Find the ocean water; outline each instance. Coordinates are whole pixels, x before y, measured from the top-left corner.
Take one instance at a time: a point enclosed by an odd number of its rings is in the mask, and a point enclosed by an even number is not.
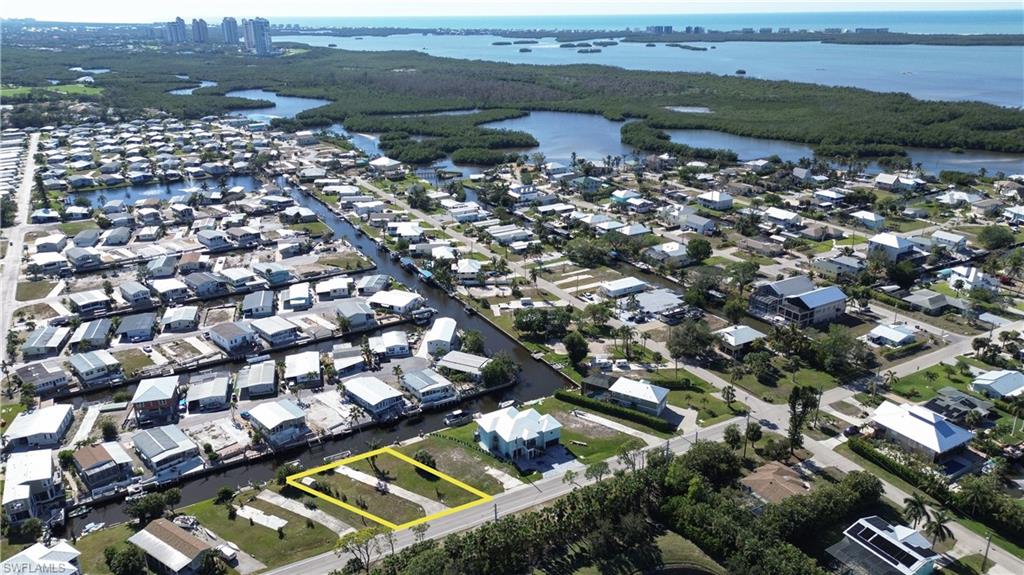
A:
[[[309,26],[483,29],[604,30],[642,29],[650,25],[697,26],[719,30],[768,27],[788,27],[792,29],[854,28],[862,27],[875,28],[886,27],[895,32],[968,34],[989,33],[1024,33],[1024,9],[1016,10],[965,11],[845,12],[815,12],[726,14],[625,15],[508,16],[394,17],[363,17],[357,18],[335,17],[295,17],[279,19],[279,23]]]
[[[644,43],[624,43],[603,48],[600,53],[582,54],[575,49],[560,48],[555,38],[545,38],[527,47],[531,52],[521,52],[518,45],[494,46],[493,42],[506,39],[488,35],[440,35],[403,34],[384,37],[275,36],[275,42],[297,42],[317,46],[335,45],[339,49],[366,51],[411,50],[442,57],[547,65],[590,63],[640,70],[702,72],[730,75],[741,69],[746,70],[746,77],[854,87],[883,92],[904,92],[923,100],[975,100],[1007,107],[1024,107],[1024,48],[1017,46],[934,46],[904,45],[896,46],[825,44],[814,42],[748,42],[692,43],[710,48],[706,51],[692,51],[660,45],[648,48]]]

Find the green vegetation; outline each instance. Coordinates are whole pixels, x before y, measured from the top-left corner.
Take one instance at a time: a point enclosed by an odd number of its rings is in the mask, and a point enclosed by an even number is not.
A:
[[[83,573],[99,575],[111,575],[110,571],[106,564],[104,551],[108,546],[123,547],[127,546],[126,541],[135,531],[127,524],[122,524],[117,526],[104,529],[81,538],[74,545],[81,553],[79,560]]]
[[[49,281],[24,281],[17,284],[15,299],[18,301],[30,301],[43,298],[47,296],[57,284]]]
[[[641,146],[664,146],[666,137],[658,131],[673,128],[710,129],[748,136],[775,138],[829,146],[826,156],[877,155],[879,145],[1024,151],[1024,114],[1016,110],[972,102],[925,102],[900,94],[701,74],[652,72],[583,65],[543,67],[439,58],[411,52],[353,52],[319,47],[284,58],[262,59],[244,55],[135,52],[97,48],[67,49],[56,53],[8,46],[3,55],[8,81],[21,86],[47,86],[47,79],[71,80],[70,66],[100,65],[118,70],[96,78],[100,103],[137,112],[145,108],[157,108],[181,117],[198,117],[231,109],[267,106],[267,102],[223,97],[231,89],[261,87],[285,95],[324,98],[332,103],[300,114],[294,121],[277,121],[282,127],[319,126],[340,122],[351,128],[385,128],[387,144],[426,159],[442,149],[492,162],[503,144],[528,142],[530,135],[481,129],[477,125],[498,115],[509,117],[528,109],[596,113],[614,120],[641,119],[626,130],[627,139],[639,138]],[[167,74],[167,70],[218,81],[219,85],[200,89],[188,97],[170,96],[167,91],[188,84]],[[394,120],[387,116],[479,107],[481,112],[459,116],[423,116]],[[665,110],[665,106],[705,106],[715,110],[715,114],[680,114]],[[13,126],[40,120],[37,110],[12,113]],[[412,143],[409,135],[427,136],[440,142]]]
[[[747,406],[737,401],[728,404],[724,401],[710,394],[718,390],[713,386],[690,372],[685,370],[677,377],[675,370],[661,370],[645,378],[652,383],[669,389],[668,403],[678,407],[692,409],[698,411],[698,424],[703,427],[721,422],[746,412]]]
[[[361,472],[385,479],[388,483],[442,503],[449,507],[455,507],[480,499],[476,495],[454,484],[386,453],[376,457],[372,463],[367,459],[359,460],[345,466]]]
[[[112,352],[112,355],[121,363],[123,372],[127,377],[131,377],[137,374],[141,370],[154,364],[153,360],[149,356],[149,355],[140,349],[134,348],[120,351]]]
[[[893,392],[914,401],[926,401],[936,396],[937,390],[946,387],[952,387],[966,391],[968,385],[972,380],[971,376],[958,373],[950,366],[936,365],[901,378],[890,387]]]
[[[274,530],[258,525],[251,525],[247,519],[232,515],[228,505],[219,504],[213,498],[181,509],[181,513],[197,517],[202,526],[235,543],[244,551],[271,568],[289,563],[333,549],[339,535],[321,525],[261,500],[253,498],[243,504],[281,518],[288,522],[281,530],[281,534]],[[237,500],[229,505],[240,506],[244,503]]]
[[[317,221],[318,222],[311,222],[291,224],[287,226],[288,229],[308,233],[311,237],[328,236],[333,235],[333,230],[325,223]]]
[[[70,238],[76,235],[80,232],[87,229],[94,229],[99,227],[95,221],[91,220],[79,220],[81,221],[67,222],[58,225],[59,230]]]
[[[624,419],[648,428],[653,431],[665,434],[671,434],[675,432],[675,426],[661,418],[639,411],[608,402],[590,398],[579,394],[560,390],[555,392],[554,397],[562,401],[603,414],[610,415],[620,419]]]
[[[449,468],[445,460],[445,453],[436,453],[430,443],[425,444],[438,463],[438,468],[447,473],[449,469],[457,470],[467,465],[476,466],[478,472],[483,472],[484,467],[493,467],[501,470],[518,479],[525,481],[532,481],[540,478],[540,474],[535,472],[524,474],[519,471],[514,465],[498,459],[479,447],[474,437],[477,427],[476,423],[470,423],[459,427],[441,430],[430,435],[425,441],[435,440],[438,448],[447,448],[453,450],[450,455],[452,461]],[[468,472],[455,476],[468,478],[466,482],[488,493],[492,492],[473,483],[473,475]],[[421,446],[418,442],[412,446]]]
[[[329,470],[313,476],[316,482],[314,489],[347,503],[359,507],[369,513],[396,524],[400,524],[425,516],[424,511],[419,505],[395,495],[378,491],[374,487],[352,479],[344,475]],[[354,527],[358,527],[362,520],[355,521],[350,517],[356,514],[326,501],[319,501],[317,506],[326,512],[337,516]],[[344,512],[339,515],[336,511]]]
[[[0,406],[0,419],[3,423],[2,428],[6,430],[7,427],[18,413],[22,412],[25,408],[24,404],[19,403],[5,402],[4,405]]]
[[[468,449],[437,435],[431,435],[418,442],[397,448],[399,452],[412,457],[421,449],[429,453],[435,458],[435,468],[444,473],[488,494],[496,494],[504,491],[502,484],[484,471],[486,467],[496,468],[516,476],[515,469],[505,469],[500,462],[476,450]],[[475,427],[474,423],[467,427]]]
[[[58,85],[38,87],[19,86],[11,87],[4,87],[0,88],[0,97],[5,98],[11,98],[28,95],[34,90],[44,90],[69,95],[79,95],[94,96],[102,94],[104,89],[100,87],[82,84],[69,84],[65,85]]]
[[[533,406],[538,412],[552,415],[562,424],[561,437],[561,444],[578,459],[585,463],[592,463],[613,457],[621,448],[644,447],[643,442],[626,434],[604,427],[599,424],[581,420],[570,413],[577,407],[554,398],[547,398],[542,402]]]
[[[655,542],[657,549],[656,555],[661,564],[667,567],[686,568],[698,569],[711,575],[727,575],[725,569],[706,554],[690,541],[670,531],[656,537]],[[620,557],[615,566],[619,568],[619,573],[639,573],[650,566],[651,554],[643,551],[637,551]],[[599,566],[588,566],[577,569],[572,575],[603,575],[609,572],[606,565]]]

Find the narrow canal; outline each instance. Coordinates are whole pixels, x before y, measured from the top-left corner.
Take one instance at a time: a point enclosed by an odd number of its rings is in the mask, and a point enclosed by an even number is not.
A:
[[[519,384],[508,390],[467,402],[459,407],[475,411],[488,411],[496,408],[498,402],[510,399],[526,401],[551,395],[563,385],[563,378],[549,366],[532,358],[529,352],[505,334],[478,316],[467,313],[462,304],[447,295],[444,291],[419,281],[417,277],[394,262],[368,238],[356,234],[353,227],[314,199],[296,192],[292,192],[297,203],[314,211],[335,231],[335,238],[343,237],[378,264],[377,272],[390,275],[420,293],[438,313],[436,317],[446,316],[455,319],[461,330],[478,330],[484,334],[488,356],[500,351],[509,352],[521,369]],[[283,462],[298,459],[307,467],[321,464],[325,456],[349,450],[355,453],[366,450],[370,443],[389,444],[443,428],[444,412],[434,412],[414,421],[407,420],[388,428],[376,428],[327,442],[299,454],[289,453],[275,460],[264,460],[192,480],[181,485],[183,506],[214,497],[218,489],[224,486],[234,487],[273,479],[275,467]],[[89,522],[119,523],[127,520],[122,502],[113,502],[91,511],[88,515],[69,520],[68,528],[77,533]]]

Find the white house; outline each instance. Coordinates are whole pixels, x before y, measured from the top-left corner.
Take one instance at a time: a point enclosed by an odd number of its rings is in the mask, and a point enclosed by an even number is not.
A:
[[[910,344],[916,342],[916,330],[911,326],[904,324],[890,324],[876,326],[866,336],[868,340],[879,345],[895,348]]]
[[[68,575],[81,575],[78,559],[81,553],[63,539],[60,539],[50,546],[41,543],[37,543],[9,557],[0,564],[0,573],[17,573],[28,574],[32,573]]]
[[[38,518],[45,522],[49,520],[53,512],[64,509],[64,488],[59,467],[54,462],[55,452],[49,448],[24,452],[13,453],[7,458],[2,496],[2,505],[7,520],[14,526],[30,518]]]
[[[844,538],[826,550],[842,566],[835,572],[852,573],[863,573],[899,575],[931,575],[940,556],[932,548],[930,541],[917,531],[904,525],[894,525],[878,516],[872,516],[859,519],[844,531]]]
[[[399,330],[391,330],[383,333],[377,336],[368,337],[368,344],[371,350],[377,355],[387,357],[400,357],[408,355],[410,351],[407,332]]]
[[[434,321],[430,329],[425,336],[425,344],[427,347],[427,352],[431,355],[449,352],[456,339],[456,330],[457,326],[456,322],[453,318],[445,317],[438,317]]]
[[[948,285],[956,291],[958,283],[961,290],[968,292],[975,289],[980,289],[991,292],[997,291],[999,283],[994,277],[973,266],[956,266],[950,270],[950,274],[947,280]]]
[[[258,335],[273,346],[277,346],[289,343],[296,340],[299,335],[299,327],[284,318],[277,316],[270,316],[252,321],[250,325]]]
[[[306,310],[312,307],[313,302],[310,284],[306,282],[302,282],[291,285],[283,296],[283,308],[295,311]]]
[[[922,454],[930,459],[935,460],[960,449],[973,439],[973,433],[950,422],[944,417],[921,406],[910,404],[896,404],[886,400],[876,410],[871,420],[873,426],[884,432],[887,437],[909,451]]]
[[[798,227],[802,222],[801,217],[797,213],[772,206],[765,209],[761,214],[762,218],[768,223],[787,228]]]
[[[721,338],[721,347],[731,355],[736,356],[742,354],[754,342],[767,336],[756,329],[742,324],[737,324],[716,331],[713,333]]]
[[[454,384],[447,378],[430,368],[402,374],[402,386],[419,400],[420,404],[425,407],[443,404],[454,400],[456,396]]]
[[[973,391],[995,398],[1016,397],[1024,394],[1024,375],[1019,371],[1011,370],[988,371],[973,380],[970,386]]]
[[[393,313],[404,315],[409,313],[422,306],[424,300],[419,294],[402,290],[386,290],[375,293],[367,300],[370,305],[376,307],[380,307]]]
[[[599,289],[602,295],[609,298],[619,298],[645,291],[649,287],[647,283],[639,278],[631,277],[624,277],[619,279],[602,283]]]
[[[521,412],[513,406],[485,414],[476,420],[480,447],[503,458],[513,460],[532,459],[541,455],[549,448],[559,444],[561,425],[555,418],[548,414],[542,415],[532,408]]]
[[[299,353],[291,353],[286,356],[284,379],[289,386],[314,385],[321,383],[321,372],[320,353],[317,351],[308,351]]]
[[[68,358],[73,370],[87,388],[90,383],[121,374],[121,364],[109,351],[102,349],[73,355]]]
[[[402,393],[387,384],[375,376],[362,376],[343,381],[344,393],[348,398],[376,418],[382,418],[401,409],[403,405]]]
[[[256,335],[241,322],[225,322],[213,326],[208,331],[211,340],[222,349],[230,353],[249,348],[255,343]]]
[[[718,211],[726,211],[731,209],[733,205],[733,197],[728,193],[720,191],[708,191],[697,196],[698,204],[702,207]]]
[[[965,236],[942,230],[938,230],[931,235],[931,239],[934,245],[943,247],[956,252],[965,250],[967,247],[967,240]]]
[[[34,448],[59,446],[65,433],[74,420],[73,409],[71,405],[65,404],[53,404],[47,407],[39,408],[33,411],[20,413],[11,421],[3,435],[4,448],[29,447]]]
[[[628,408],[637,410],[657,416],[661,414],[665,407],[669,390],[645,381],[639,381],[624,377],[619,377],[609,389],[609,396],[612,401]]]
[[[352,294],[354,281],[351,277],[345,276],[337,276],[317,283],[315,289],[318,297],[331,299],[348,297]]]
[[[308,430],[305,421],[305,414],[302,409],[290,400],[282,398],[275,401],[262,402],[248,411],[250,424],[263,435],[272,446],[283,446],[304,437]]]
[[[868,246],[869,253],[881,253],[887,261],[897,261],[914,252],[914,244],[905,238],[891,233],[886,232],[877,234],[869,239]]]
[[[270,359],[259,363],[247,365],[240,370],[236,382],[236,386],[238,390],[239,399],[244,400],[264,396],[273,395],[276,389],[276,377],[277,371],[275,362]]]
[[[885,221],[884,217],[873,212],[863,210],[859,210],[850,214],[850,217],[866,228],[873,230],[881,229],[884,225]]]

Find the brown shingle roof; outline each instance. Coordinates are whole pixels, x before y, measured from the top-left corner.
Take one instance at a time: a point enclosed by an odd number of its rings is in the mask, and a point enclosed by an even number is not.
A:
[[[154,536],[184,555],[192,559],[212,547],[166,519],[160,518],[149,523],[145,529]]]
[[[739,480],[761,498],[771,503],[776,503],[790,496],[803,494],[807,493],[808,489],[800,475],[789,467],[774,461],[766,464],[756,469],[748,476]]]
[[[113,460],[105,448],[101,444],[82,447],[74,452],[74,458],[76,463],[80,469],[88,469],[102,463],[112,462]]]

